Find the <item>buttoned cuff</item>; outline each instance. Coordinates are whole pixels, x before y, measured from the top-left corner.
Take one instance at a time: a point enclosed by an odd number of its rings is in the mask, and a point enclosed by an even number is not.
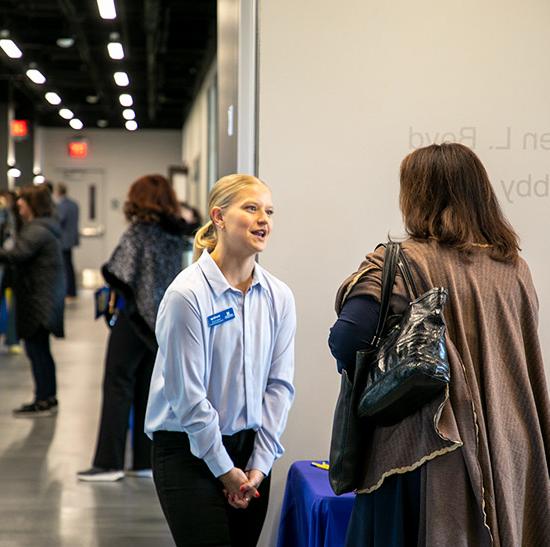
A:
[[[213,455],[209,457],[205,457],[204,460],[210,470],[215,477],[218,478],[222,475],[230,471],[234,467],[234,463],[223,446],[219,453]]]
[[[260,470],[266,477],[269,474],[273,465],[275,458],[273,454],[264,450],[259,449],[255,449],[252,454],[249,460],[245,469],[247,470],[256,469]]]

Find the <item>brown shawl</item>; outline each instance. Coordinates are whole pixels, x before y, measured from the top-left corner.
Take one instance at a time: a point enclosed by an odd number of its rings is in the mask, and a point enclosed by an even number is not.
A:
[[[450,296],[445,313],[447,324],[447,344],[452,377],[448,392],[395,426],[373,427],[369,432],[369,449],[366,457],[364,481],[359,493],[369,493],[380,487],[385,477],[422,467],[422,509],[420,545],[437,547],[456,546],[536,547],[550,544],[550,406],[538,336],[538,301],[527,264],[520,258],[516,264],[498,262],[491,258],[489,249],[474,247],[468,256],[434,241],[424,242],[409,240],[402,243],[421,292],[438,285],[447,288]],[[336,309],[339,313],[345,299],[367,294],[379,300],[384,249],[380,248],[366,257],[359,270],[344,282],[337,294]],[[390,308],[400,313],[408,303],[402,278],[397,276]]]

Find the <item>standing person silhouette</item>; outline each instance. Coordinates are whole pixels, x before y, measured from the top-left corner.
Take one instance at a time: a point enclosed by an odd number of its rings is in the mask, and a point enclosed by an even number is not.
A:
[[[146,431],[153,439],[152,461],[154,481],[163,510],[178,547],[206,545],[245,547],[257,545],[267,510],[271,466],[284,451],[280,441],[294,395],[293,378],[294,363],[295,305],[290,289],[256,262],[257,255],[265,249],[272,230],[273,203],[270,189],[257,178],[246,175],[230,175],[220,179],[212,189],[209,202],[210,221],[197,232],[195,240],[196,261],[181,273],[169,287],[160,306],[156,329],[159,346],[151,384],[146,420]]]
[[[67,188],[65,184],[59,182],[56,186],[55,192],[57,199],[57,210],[62,232],[62,248],[66,279],[67,297],[72,298],[76,297],[77,293],[76,288],[76,281],[73,262],[72,249],[79,244],[79,207],[77,202],[67,196]]]

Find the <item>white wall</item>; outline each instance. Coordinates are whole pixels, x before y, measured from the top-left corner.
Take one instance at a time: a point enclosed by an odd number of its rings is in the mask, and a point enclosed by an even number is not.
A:
[[[216,63],[214,62],[206,77],[194,102],[183,128],[183,135],[182,156],[183,162],[189,166],[188,195],[186,199],[190,204],[196,207],[205,215],[207,206],[208,170],[208,90],[215,80],[216,70]],[[193,182],[195,178],[195,167],[199,165],[198,182]]]
[[[122,209],[129,187],[134,180],[145,174],[159,173],[167,177],[169,166],[181,165],[181,131],[173,130],[141,130],[133,132],[114,129],[89,129],[77,133],[89,139],[89,156],[84,159],[71,159],[67,152],[67,142],[77,134],[69,129],[40,128],[36,137],[41,140],[39,147],[43,173],[55,183],[58,169],[100,169],[104,171],[106,191],[105,202],[106,210],[106,241],[104,247],[105,255],[101,262],[106,260],[116,245],[126,225]],[[115,200],[119,204],[118,208],[113,207]]]
[[[526,0],[441,2],[437,0],[381,2],[353,0],[337,5],[329,0],[261,2],[259,97],[259,175],[272,186],[276,208],[274,236],[261,262],[290,285],[296,294],[298,318],[296,386],[297,396],[284,439],[287,453],[275,466],[273,495],[262,545],[273,545],[286,473],[293,460],[327,457],[332,413],[339,379],[325,341],[334,318],[333,301],[337,287],[376,243],[385,240],[388,231],[400,235],[402,226],[397,204],[399,161],[413,148],[443,139],[460,141],[474,149],[486,165],[504,209],[521,236],[524,254],[531,266],[540,297],[542,345],[548,367],[550,361],[550,278],[548,271],[550,148],[550,65],[547,60],[550,49],[550,4],[545,0]],[[512,140],[507,144],[508,127]]]

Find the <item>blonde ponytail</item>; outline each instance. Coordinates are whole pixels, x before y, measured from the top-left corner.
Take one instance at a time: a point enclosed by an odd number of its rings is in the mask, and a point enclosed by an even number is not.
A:
[[[205,224],[196,232],[194,240],[193,257],[193,261],[197,261],[205,248],[208,252],[212,252],[217,243],[217,233],[213,222],[210,220]]]
[[[259,184],[269,188],[264,182],[254,176],[243,174],[232,174],[220,178],[214,185],[211,190],[209,198],[208,209],[210,215],[213,208],[218,207],[224,210],[230,206],[241,190]],[[218,239],[216,228],[212,220],[210,220],[200,228],[195,235],[194,244],[193,260],[197,261],[205,248],[211,253],[217,245]]]

